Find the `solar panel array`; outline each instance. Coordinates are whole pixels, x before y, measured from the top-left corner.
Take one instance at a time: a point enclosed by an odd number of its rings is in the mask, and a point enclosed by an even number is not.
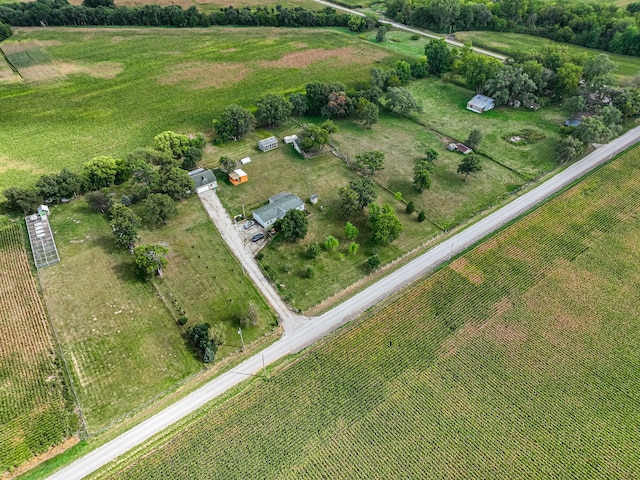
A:
[[[35,264],[38,269],[51,265],[60,261],[59,256],[48,220],[46,215],[33,214],[35,215],[26,216],[25,219],[28,231],[34,260]]]

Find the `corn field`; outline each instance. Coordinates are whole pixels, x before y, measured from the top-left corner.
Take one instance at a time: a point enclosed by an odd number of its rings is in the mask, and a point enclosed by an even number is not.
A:
[[[11,470],[38,454],[61,442],[77,430],[77,421],[71,412],[74,407],[56,351],[50,327],[26,253],[22,227],[14,223],[0,228],[0,472]]]

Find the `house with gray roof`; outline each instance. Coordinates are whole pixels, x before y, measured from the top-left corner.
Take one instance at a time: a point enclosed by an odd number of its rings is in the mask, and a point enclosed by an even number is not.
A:
[[[304,203],[299,197],[288,192],[281,192],[268,198],[270,202],[266,205],[257,209],[252,212],[255,221],[265,228],[272,226],[276,221],[284,217],[287,212],[293,209],[304,210]]]
[[[203,192],[207,190],[215,190],[217,187],[217,180],[214,174],[210,169],[199,168],[188,172],[189,177],[191,178],[195,185],[195,190],[198,194]]]

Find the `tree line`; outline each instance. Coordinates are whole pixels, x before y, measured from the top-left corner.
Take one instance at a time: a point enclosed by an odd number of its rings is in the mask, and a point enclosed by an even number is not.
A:
[[[523,33],[540,36],[567,43],[624,54],[636,56],[640,55],[640,2],[628,4],[625,8],[611,4],[601,4],[581,2],[552,2],[545,0],[427,0],[419,2],[408,0],[386,0],[386,14],[391,18],[402,23],[439,32],[449,33],[457,31],[478,30]]]
[[[160,6],[153,4],[138,6],[115,6],[112,0],[85,0],[82,5],[70,5],[67,0],[35,0],[37,1],[5,4],[0,5],[0,23],[16,26],[29,26],[104,25],[137,26],[203,27],[218,25],[272,26],[297,27],[349,26],[349,21],[353,16],[327,7],[321,10],[308,10],[301,7],[289,8],[278,6],[274,8],[258,7],[252,9],[248,7],[242,8],[226,7],[210,13],[201,12],[193,6],[185,10],[179,5]],[[359,21],[356,28],[364,28],[366,24],[361,26]],[[4,30],[0,27],[0,41]]]

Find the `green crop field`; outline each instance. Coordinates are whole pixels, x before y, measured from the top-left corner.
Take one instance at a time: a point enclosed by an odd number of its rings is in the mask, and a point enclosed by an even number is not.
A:
[[[0,288],[0,333],[0,473],[13,469],[37,455],[62,442],[78,431],[78,420],[74,412],[75,404],[67,382],[52,332],[36,281],[30,268],[23,229],[19,223],[12,223],[0,217],[0,276],[2,280]]]
[[[90,212],[82,199],[52,208],[51,222],[62,262],[41,271],[40,275],[52,320],[58,331],[90,433],[96,432],[162,393],[175,387],[177,383],[201,369],[202,365],[187,345],[176,319],[183,309],[189,321],[185,328],[196,323],[221,324],[227,333],[227,344],[221,348],[217,360],[239,349],[234,315],[251,300],[259,307],[260,325],[246,329],[245,339],[248,343],[273,328],[274,318],[253,286],[241,273],[240,268],[231,255],[196,197],[179,203],[179,216],[165,228],[141,231],[141,242],[165,242],[170,250],[164,279],[157,281],[157,291],[153,284],[139,280],[134,271],[132,257],[125,251],[116,250],[108,221],[103,216]]]
[[[24,185],[34,182],[34,174],[56,172],[65,167],[77,168],[96,155],[122,156],[138,147],[150,144],[153,137],[164,130],[184,132],[210,131],[212,120],[231,102],[251,107],[263,94],[301,90],[308,81],[343,81],[348,84],[367,79],[369,70],[374,62],[393,63],[395,56],[386,50],[333,30],[258,28],[165,29],[141,28],[57,28],[37,29],[19,28],[14,36],[0,45],[6,56],[33,63],[20,70],[25,82],[0,85],[3,108],[2,128],[3,136],[0,146],[0,191],[11,185]]]
[[[94,475],[93,479],[216,478],[467,478],[518,479],[541,478],[634,478],[640,468],[640,445],[637,441],[637,422],[640,417],[640,323],[638,318],[640,203],[640,147],[606,165],[569,190],[459,258],[404,295],[382,307],[365,320],[342,330],[318,345],[273,369],[268,381],[256,380],[226,401],[207,408]]]
[[[567,48],[571,55],[584,55],[591,56],[606,53],[617,66],[617,69],[613,72],[621,81],[630,80],[640,73],[640,57],[621,55],[569,44],[557,42],[545,38],[532,36],[523,34],[492,32],[471,31],[473,32],[456,32],[455,36],[457,40],[464,42],[471,41],[474,46],[490,49],[508,55],[527,52],[546,46],[554,45]]]

